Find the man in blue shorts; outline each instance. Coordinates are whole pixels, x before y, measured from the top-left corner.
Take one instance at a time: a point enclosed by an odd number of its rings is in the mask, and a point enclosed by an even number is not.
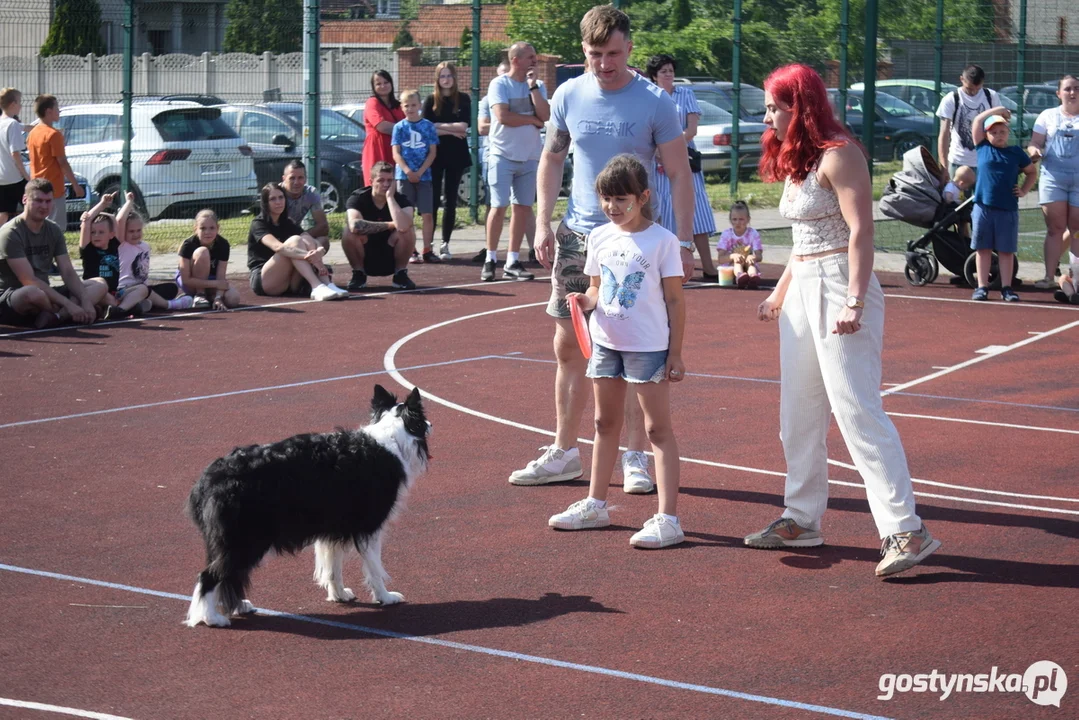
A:
[[[585,361],[576,344],[565,297],[568,292],[585,292],[590,280],[584,272],[586,237],[593,228],[608,222],[594,188],[596,177],[612,157],[625,152],[635,156],[650,169],[657,152],[671,184],[676,223],[686,281],[693,275],[692,237],[693,201],[692,177],[680,118],[669,95],[627,67],[631,46],[629,17],[609,4],[593,7],[581,20],[582,44],[590,72],[559,85],[550,103],[551,115],[538,173],[537,259],[552,272],[552,292],[546,313],[555,318],[556,390],[557,431],[555,440],[540,457],[510,475],[509,482],[516,485],[536,485],[575,479],[583,474],[577,441],[581,418],[589,396]],[[654,487],[647,472],[647,457],[643,451],[648,445],[636,392],[627,392],[627,451],[622,458],[625,492],[648,493]],[[561,184],[563,164],[571,142],[574,146],[572,190],[567,212],[556,233],[551,230],[551,217]]]

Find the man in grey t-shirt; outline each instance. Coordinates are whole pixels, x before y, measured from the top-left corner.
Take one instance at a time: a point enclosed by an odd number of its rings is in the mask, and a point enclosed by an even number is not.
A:
[[[692,238],[694,192],[681,120],[669,95],[628,68],[631,45],[628,16],[610,5],[593,7],[582,21],[583,48],[590,72],[559,85],[551,101],[551,116],[538,173],[537,259],[552,272],[552,293],[546,312],[555,318],[556,390],[557,431],[555,441],[540,458],[510,475],[509,482],[516,485],[536,485],[575,479],[583,473],[577,442],[580,421],[589,396],[584,359],[577,346],[565,297],[568,292],[586,292],[591,280],[584,272],[586,235],[596,226],[609,222],[600,207],[594,187],[597,175],[615,154],[630,153],[651,169],[657,152],[671,183],[677,228],[686,282],[693,273]],[[635,392],[627,392],[627,426],[629,452],[623,456],[624,490],[632,493],[649,492],[652,488],[643,451],[648,445]],[[567,212],[556,233],[551,230],[551,217],[561,184],[563,166],[571,141],[574,146],[572,192]]]
[[[97,318],[96,305],[101,303],[107,291],[107,284],[99,278],[84,281],[79,278],[69,258],[63,234],[60,228],[48,218],[53,206],[53,186],[42,177],[28,182],[23,198],[24,210],[20,215],[0,227],[0,324],[13,324],[42,328],[68,321],[84,324],[92,323]],[[49,271],[54,261],[58,267],[65,286],[54,289],[49,285]]]
[[[321,195],[316,187],[307,184],[306,168],[302,161],[294,158],[285,166],[281,183],[284,189],[286,201],[286,213],[293,222],[302,227],[324,247],[329,250],[329,224],[323,209]],[[311,223],[304,224],[305,218],[310,214]]]

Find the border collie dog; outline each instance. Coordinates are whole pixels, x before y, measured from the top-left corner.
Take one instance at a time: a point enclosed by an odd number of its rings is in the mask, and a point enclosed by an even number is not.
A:
[[[205,541],[207,563],[197,581],[185,623],[189,625],[229,626],[230,617],[254,612],[254,606],[244,598],[254,569],[269,551],[293,553],[315,544],[315,582],[327,591],[328,601],[349,602],[356,597],[342,582],[342,560],[351,545],[362,555],[365,580],[374,601],[387,605],[402,602],[402,594],[385,589],[389,578],[381,563],[382,532],[400,507],[411,484],[426,470],[428,459],[427,437],[430,432],[418,389],[413,389],[404,403],[376,384],[371,407],[372,423],[356,431],[340,429],[324,434],[300,434],[271,444],[240,447],[209,465],[190,493],[187,510]]]

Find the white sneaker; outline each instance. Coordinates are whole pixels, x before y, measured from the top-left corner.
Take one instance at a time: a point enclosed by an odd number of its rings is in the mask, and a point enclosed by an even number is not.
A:
[[[442,243],[440,247],[439,258],[444,261],[452,260],[452,255],[450,251],[448,243]]]
[[[567,510],[552,516],[549,520],[549,527],[564,530],[577,530],[607,527],[611,524],[607,507],[598,507],[593,499],[587,498],[571,504]]]
[[[536,460],[530,461],[525,468],[513,472],[509,477],[509,483],[521,486],[531,486],[573,480],[581,477],[583,472],[578,448],[563,450],[552,445],[540,447],[545,452]]]
[[[625,494],[646,494],[652,492],[654,485],[648,471],[649,463],[647,453],[640,451],[628,451],[622,454],[622,469],[624,478],[623,487]]]
[[[350,294],[347,290],[343,289],[331,282],[325,284],[330,290],[334,292],[338,298],[344,299],[348,298]]]
[[[328,285],[321,284],[311,290],[310,297],[311,299],[317,301],[325,301],[338,299],[339,295],[332,290]]]
[[[681,543],[686,539],[679,523],[670,522],[662,514],[658,513],[645,522],[643,528],[631,537],[630,544],[638,548],[651,549],[657,549]]]

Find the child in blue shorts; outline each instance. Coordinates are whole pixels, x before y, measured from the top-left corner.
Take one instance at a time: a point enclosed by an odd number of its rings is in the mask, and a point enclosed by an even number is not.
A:
[[[1036,182],[1038,171],[1027,154],[1021,147],[1008,145],[1010,111],[1003,107],[995,107],[980,113],[972,123],[972,133],[977,155],[977,177],[974,194],[975,206],[972,215],[973,228],[971,246],[976,253],[977,286],[972,296],[973,300],[988,301],[989,279],[993,251],[997,251],[1002,299],[1011,302],[1019,301],[1019,297],[1011,287],[1018,241],[1018,198],[1026,196]],[[1016,179],[1020,170],[1025,176],[1022,187],[1016,187]]]

